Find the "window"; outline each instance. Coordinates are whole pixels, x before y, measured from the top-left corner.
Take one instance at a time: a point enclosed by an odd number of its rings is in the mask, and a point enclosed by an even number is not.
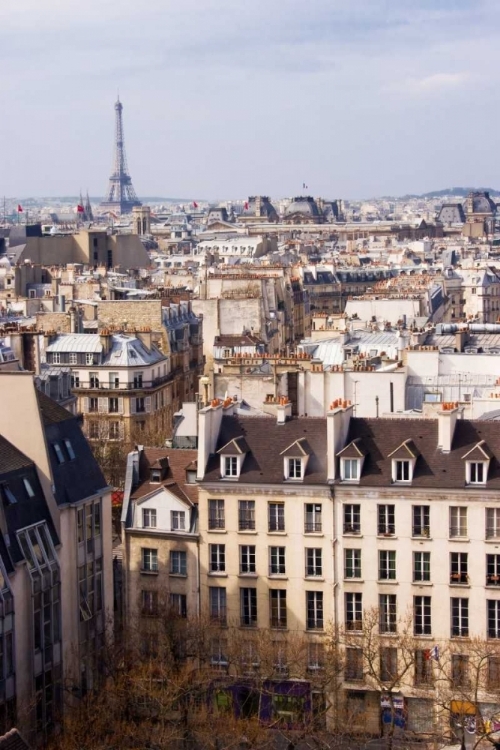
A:
[[[500,638],[500,600],[487,600],[487,628],[488,638],[492,638],[496,639]]]
[[[344,507],[344,534],[358,534],[361,532],[360,513],[360,504],[346,504]]]
[[[467,508],[465,507],[455,506],[450,508],[450,538],[461,537],[467,537]]]
[[[141,614],[144,616],[158,616],[158,591],[142,590],[141,593]]]
[[[413,552],[413,582],[428,582],[431,580],[430,573],[430,552]]]
[[[209,544],[209,566],[210,572],[225,572],[225,544]]]
[[[257,592],[256,588],[240,588],[240,625],[246,627],[255,627],[257,624]]]
[[[240,531],[255,530],[255,501],[251,500],[252,501],[239,500],[238,507],[238,513],[239,529]]]
[[[89,374],[89,378],[90,388],[99,388],[99,376],[97,372],[90,372]],[[91,359],[92,358],[90,362],[88,361],[89,355],[87,355],[86,365],[87,364],[93,364],[93,355],[90,355]]]
[[[221,670],[225,670],[228,666],[227,645],[227,639],[223,638],[213,638],[210,642],[211,664]]]
[[[141,548],[142,564],[142,570],[149,572],[158,572],[158,553],[157,549],[147,548]]]
[[[379,580],[396,580],[396,551],[379,550]]]
[[[69,439],[64,439],[64,442],[69,459],[70,460],[75,460],[75,454],[71,443]]]
[[[306,558],[306,565],[305,574],[307,577],[318,576],[322,576],[322,548],[306,548],[305,552]]]
[[[171,511],[171,530],[178,530],[185,531],[185,515],[186,517],[185,511]]]
[[[143,387],[143,376],[142,372],[134,372],[133,375],[133,388],[137,389]],[[135,356],[135,352],[133,352],[132,356]]]
[[[209,530],[218,529],[225,529],[225,517],[224,500],[209,500],[208,503],[209,515],[208,524]]]
[[[486,539],[500,538],[500,508],[486,508]]]
[[[270,589],[270,626],[273,628],[280,628],[285,629],[287,625],[286,590],[282,589]]]
[[[468,483],[473,484],[483,484],[486,482],[487,474],[487,462],[467,462],[466,466],[467,474],[468,474],[467,479]]]
[[[397,663],[398,659],[398,652],[396,647],[382,647],[379,652],[380,670],[380,678],[382,682],[393,682],[397,680],[398,671],[398,667]]]
[[[410,482],[412,478],[411,463],[410,459],[405,459],[401,460],[394,460],[394,481],[399,482]]]
[[[359,479],[359,466],[360,462],[359,459],[350,459],[346,458],[341,460],[341,476],[342,480],[347,481],[355,481]]]
[[[466,584],[468,581],[468,553],[456,552],[452,552],[450,556],[450,584]]]
[[[157,528],[157,513],[156,509],[143,509],[142,514],[143,524],[143,528]]]
[[[288,458],[288,479],[302,479],[302,460],[295,458]]]
[[[390,595],[384,594],[379,596],[379,627],[380,633],[395,633],[397,630],[397,602],[396,595]]]
[[[319,591],[306,591],[306,610],[307,630],[323,630],[323,592]]]
[[[171,593],[170,596],[170,608],[171,612],[182,618],[187,618],[187,598],[185,594]]]
[[[308,644],[307,667],[308,671],[314,672],[323,669],[325,665],[325,651],[324,644],[316,642],[311,642]]]
[[[65,462],[65,458],[60,445],[59,443],[54,443],[53,446],[59,465]]]
[[[269,575],[285,575],[286,571],[285,558],[285,547],[269,547]]]
[[[241,545],[239,549],[240,549],[240,574],[255,574],[256,570],[256,547],[253,545]]]
[[[54,364],[60,364],[61,362],[61,354],[56,352],[53,352],[51,358],[51,363]]]
[[[170,553],[170,573],[173,575],[178,575],[187,576],[187,555],[185,551],[172,550]]]
[[[345,681],[363,681],[363,648],[347,647],[345,650]]]
[[[72,371],[70,376],[71,388],[79,388],[80,386],[80,381],[79,372]]]
[[[345,609],[346,629],[352,631],[362,630],[362,593],[345,593]]]
[[[32,486],[30,482],[27,478],[23,478],[23,483],[29,498],[33,498],[35,494],[33,490]]]
[[[209,612],[211,620],[217,620],[220,624],[225,625],[227,620],[226,597],[226,589],[221,587],[209,587]]]
[[[390,536],[395,534],[395,505],[378,505],[378,535]]]
[[[121,438],[120,421],[109,421],[109,440],[117,440]]]
[[[268,527],[270,532],[285,531],[284,504],[282,503],[268,503]]]
[[[322,504],[311,504],[309,503],[305,505],[305,527],[304,529],[305,533],[320,533],[322,530]]]
[[[500,585],[500,554],[487,554],[486,557],[486,585]]]
[[[419,506],[413,506],[412,511],[412,536],[417,537],[430,537],[430,507],[418,505]]]
[[[414,635],[431,635],[431,596],[416,596],[414,599]]]
[[[466,598],[451,598],[451,636],[460,637],[468,637],[469,633],[469,600]]]
[[[109,375],[109,386],[111,389],[115,389],[119,388],[120,385],[119,374],[118,372],[110,372]]]
[[[90,397],[89,400],[89,412],[93,413],[98,412],[98,398],[94,397]]]
[[[416,649],[414,655],[414,685],[419,686],[428,685],[432,684],[433,679],[431,654],[430,649]]]
[[[488,690],[497,691],[500,686],[500,656],[489,656],[488,659],[488,663],[487,686]]]
[[[237,477],[239,472],[238,471],[238,458],[235,456],[224,456],[224,477]]]
[[[361,578],[361,549],[344,549],[344,577],[348,579],[351,578]]]
[[[451,659],[451,680],[453,687],[468,687],[469,683],[468,673],[469,661],[468,656],[457,654],[452,654]]]
[[[138,397],[136,398],[135,399],[135,412],[138,413],[143,413],[146,411],[145,406],[145,398],[143,397]]]

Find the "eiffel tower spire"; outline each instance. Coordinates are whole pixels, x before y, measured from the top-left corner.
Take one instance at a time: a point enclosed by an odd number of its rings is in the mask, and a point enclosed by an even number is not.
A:
[[[101,207],[107,208],[122,213],[130,213],[134,206],[140,206],[141,204],[136,195],[128,170],[125,152],[122,115],[123,106],[118,97],[115,107],[115,151],[113,171],[109,179],[108,191],[105,200],[101,203]]]

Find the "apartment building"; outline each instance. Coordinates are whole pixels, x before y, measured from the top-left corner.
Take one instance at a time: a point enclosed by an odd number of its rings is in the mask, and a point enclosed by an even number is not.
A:
[[[1,617],[2,623],[0,672],[0,720],[4,729],[17,725],[33,744],[40,744],[56,729],[69,696],[74,700],[96,685],[99,679],[99,658],[104,646],[107,628],[112,626],[111,494],[76,419],[72,414],[35,388],[32,374],[23,372],[0,372],[0,523]]]

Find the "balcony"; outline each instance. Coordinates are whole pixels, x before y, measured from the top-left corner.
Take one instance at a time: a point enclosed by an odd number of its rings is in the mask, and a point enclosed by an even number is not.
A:
[[[166,375],[150,380],[134,380],[124,383],[116,383],[102,382],[93,380],[85,381],[80,380],[78,385],[73,386],[73,391],[78,392],[90,390],[112,392],[116,393],[134,391],[142,391],[156,388],[170,381],[173,377],[173,372]]]

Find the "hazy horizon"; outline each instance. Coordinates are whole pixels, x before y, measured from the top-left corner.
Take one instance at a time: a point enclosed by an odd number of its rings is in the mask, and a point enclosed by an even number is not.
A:
[[[487,0],[360,0],[355,6],[334,0],[235,3],[228,0],[145,0],[140,5],[130,0],[88,0],[83,6],[71,0],[4,0],[0,7],[0,91],[3,110],[0,125],[0,195],[49,196],[78,195],[79,189],[103,196],[112,167],[115,102],[118,90],[122,103],[129,170],[138,196],[185,195],[199,200],[206,196],[245,197],[252,193],[288,197],[302,192],[332,198],[363,198],[425,193],[449,185],[496,185],[500,157],[487,130],[498,111],[493,72],[499,60],[500,3]]]

